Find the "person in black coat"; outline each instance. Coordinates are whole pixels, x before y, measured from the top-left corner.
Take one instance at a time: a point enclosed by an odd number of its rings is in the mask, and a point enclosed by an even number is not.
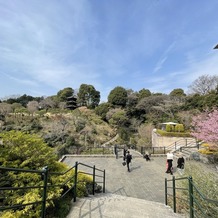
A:
[[[167,169],[166,173],[171,173],[169,174],[173,175],[173,153],[171,152],[169,153],[167,153]]]
[[[126,156],[127,150],[124,146],[123,153],[123,161],[127,160],[126,159]]]
[[[130,165],[132,158],[132,156],[128,150],[127,152],[126,159],[127,169],[129,173],[130,171],[129,163]]]
[[[183,156],[182,156],[178,158],[177,163],[177,168],[184,169],[185,160],[184,160]]]
[[[183,154],[180,154],[178,159],[177,162],[177,168],[180,175],[182,175],[184,171],[185,160],[184,159],[182,155]]]

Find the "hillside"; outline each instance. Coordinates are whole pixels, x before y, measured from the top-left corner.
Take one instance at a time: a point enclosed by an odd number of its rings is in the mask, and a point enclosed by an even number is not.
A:
[[[78,151],[87,147],[97,147],[111,139],[116,134],[113,128],[109,124],[102,120],[99,116],[95,114],[93,110],[88,109],[85,107],[80,107],[75,110],[71,111],[67,110],[60,112],[34,113],[35,114],[21,113],[11,113],[6,116],[4,121],[1,121],[1,130],[18,130],[26,132],[33,134],[34,133],[42,137],[49,146],[55,148],[56,153],[60,156],[63,154],[68,153],[74,152],[75,148]]]

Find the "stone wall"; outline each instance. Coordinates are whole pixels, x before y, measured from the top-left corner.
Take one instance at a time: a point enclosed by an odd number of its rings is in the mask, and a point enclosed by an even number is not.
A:
[[[160,135],[156,133],[156,129],[155,128],[152,132],[152,147],[164,147],[171,146],[177,142],[179,141],[181,145],[185,146],[187,142],[188,143],[192,141],[195,142],[195,139],[191,137],[172,137],[160,136]]]

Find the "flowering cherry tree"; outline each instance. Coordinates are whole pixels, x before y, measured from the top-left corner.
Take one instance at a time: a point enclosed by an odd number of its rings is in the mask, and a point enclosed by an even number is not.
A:
[[[216,109],[211,112],[205,112],[197,116],[193,117],[192,121],[192,125],[194,129],[191,134],[198,139],[203,140],[207,142],[213,143],[217,145],[218,145],[218,110]]]

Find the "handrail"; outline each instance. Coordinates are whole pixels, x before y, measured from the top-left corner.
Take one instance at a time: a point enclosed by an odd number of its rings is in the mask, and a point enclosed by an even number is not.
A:
[[[190,139],[180,139],[174,142],[167,146],[155,147],[154,146],[148,147],[140,147],[140,152],[141,154],[145,154],[145,150],[149,151],[150,154],[160,154],[161,150],[163,155],[170,151],[174,152],[179,151],[181,151],[187,148],[199,148],[200,143],[197,143],[195,139],[192,138]],[[194,142],[194,146],[193,144]],[[195,143],[194,141],[195,140]]]
[[[181,147],[190,147],[190,145],[193,145],[194,141],[193,143],[194,139],[179,139],[179,140],[176,141],[167,146],[167,149],[172,150],[175,152],[176,151],[180,150]],[[195,139],[195,147],[199,146],[198,145],[198,144]],[[184,140],[185,140],[185,146],[184,144]]]
[[[204,207],[206,201],[207,202],[215,205],[214,209],[215,207],[216,212],[218,212],[218,200],[210,199],[203,195],[197,186],[194,184],[191,176],[189,177],[176,178],[173,175],[172,179],[166,179],[165,177],[165,204],[168,205],[169,197],[170,196],[172,197],[172,201],[173,209],[176,214],[177,210],[177,206],[178,206],[176,201],[179,197],[177,195],[179,190],[187,191],[187,193],[184,192],[183,194],[186,195],[187,199],[185,198],[179,198],[181,199],[187,202],[188,202],[189,207],[189,211],[190,212],[186,211],[189,215],[190,218],[199,217],[205,217],[205,218],[209,216],[206,211],[205,213]],[[176,186],[176,181],[180,181],[178,180],[187,180],[188,182],[188,187],[186,188],[181,188]],[[172,182],[172,187],[168,186],[168,182]],[[174,194],[169,194],[169,188],[173,193]]]
[[[63,172],[50,172],[48,168],[49,167],[45,167],[41,170],[35,170],[15,168],[4,167],[0,167],[0,171],[5,172],[9,172],[22,173],[22,172],[34,174],[35,173],[41,175],[42,180],[42,184],[28,186],[16,187],[12,187],[7,184],[7,186],[0,186],[0,192],[2,192],[10,190],[20,190],[37,189],[42,190],[40,199],[39,200],[32,202],[10,205],[0,205],[0,212],[11,209],[21,208],[26,206],[38,204],[41,204],[41,218],[45,218],[46,212],[46,202],[59,199],[65,196],[69,191],[73,189],[73,194],[74,202],[76,201],[77,193],[77,186],[81,181],[78,180],[78,176],[81,172],[82,173],[86,174],[87,173],[79,170],[79,165],[83,165],[86,168],[92,169],[92,173],[88,174],[92,176],[93,181],[92,182],[92,193],[94,196],[95,192],[95,184],[100,183],[104,184],[102,185],[103,187],[102,192],[105,193],[105,170],[103,170],[99,169],[94,166],[91,166],[86,164],[75,162],[75,165],[67,170]],[[59,190],[63,190],[62,188],[67,185],[68,183],[68,189],[61,193],[60,196],[54,197],[49,199],[47,195],[48,193],[48,189],[52,187],[55,188],[59,188]],[[64,182],[63,180],[61,184],[50,184],[48,180],[49,176],[55,176],[57,175],[61,175],[65,176],[64,178]],[[95,177],[102,178],[102,183],[101,181],[97,182],[95,181]],[[72,172],[72,176],[70,175],[66,176],[65,175],[70,172],[71,170]],[[95,173],[97,172],[96,171],[102,174],[100,175]],[[4,195],[2,199],[3,201],[4,199]]]

